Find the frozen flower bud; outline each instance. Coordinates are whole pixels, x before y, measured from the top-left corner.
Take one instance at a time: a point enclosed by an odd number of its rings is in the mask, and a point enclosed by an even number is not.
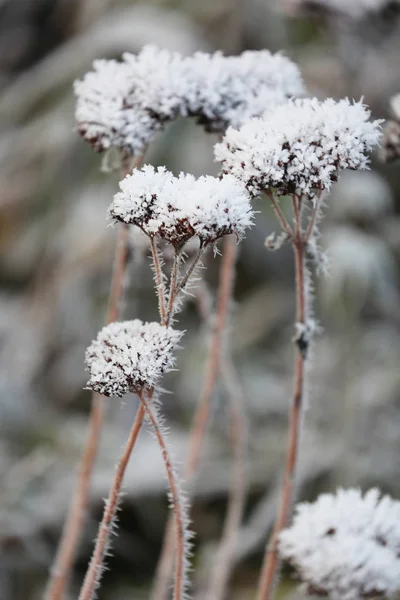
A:
[[[245,229],[251,225],[253,215],[248,194],[243,184],[231,176],[226,176],[221,179],[209,176],[196,179],[190,174],[181,174],[178,178],[162,167],[157,168],[147,165],[137,170],[120,182],[120,192],[115,195],[108,213],[113,219],[140,227],[149,237],[155,236],[170,242],[178,249],[196,235],[204,245],[209,244],[226,234],[235,233],[239,238],[243,236]]]
[[[112,323],[101,330],[97,337],[87,349],[85,360],[90,377],[87,388],[109,397],[122,397],[129,392],[139,391],[143,386],[154,387],[161,375],[172,369],[175,360],[173,352],[181,337],[182,333],[154,322],[144,323],[140,320],[136,320]]]
[[[320,102],[316,99],[291,100],[286,104],[266,112],[263,118],[251,120],[238,130],[232,128],[228,129],[223,141],[215,146],[215,158],[222,163],[224,172],[230,173],[245,183],[250,192],[256,194],[263,189],[275,188],[278,195],[298,193],[313,197],[317,190],[329,189],[342,169],[366,169],[368,164],[366,153],[378,143],[380,135],[380,121],[369,121],[370,112],[360,103],[350,103],[347,99],[336,102],[331,99]]]
[[[381,497],[378,489],[372,489],[364,495],[357,489],[339,489],[335,495],[323,494],[313,503],[301,503],[296,508],[292,525],[280,534],[279,548],[281,556],[293,565],[307,593],[329,596],[335,600],[356,600],[367,597],[378,597],[393,598],[400,593],[400,503],[387,496]]]
[[[134,155],[141,154],[161,125],[152,115],[137,103],[132,94],[135,84],[132,70],[129,65],[112,60],[96,60],[94,64],[94,69],[85,75],[83,79],[75,82],[74,89],[77,97],[76,114],[77,128],[82,137],[93,146],[96,151],[102,152],[114,147],[120,150],[126,155]]]
[[[197,53],[186,61],[187,66],[186,81],[189,114],[197,117],[199,122],[205,126],[206,130],[214,132],[224,132],[228,126],[240,127],[249,118],[262,115],[266,108],[286,102],[288,98],[305,95],[305,91],[302,79],[297,66],[282,54],[272,54],[266,50],[261,51],[247,51],[238,56],[225,57],[219,51],[213,54]]]

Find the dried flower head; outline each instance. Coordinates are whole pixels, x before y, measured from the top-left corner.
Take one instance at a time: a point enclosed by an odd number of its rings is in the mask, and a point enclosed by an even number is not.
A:
[[[238,127],[251,117],[262,115],[266,108],[281,104],[290,98],[305,95],[305,90],[299,70],[293,62],[281,54],[272,54],[266,50],[261,51],[247,51],[238,56],[223,56],[219,51],[213,54],[197,53],[186,61],[186,91],[189,114],[197,117],[199,122],[209,131],[222,132],[229,126]]]
[[[76,118],[80,134],[100,152],[112,147],[116,147],[128,155],[140,154],[153,138],[156,132],[167,122],[175,118],[180,114],[185,114],[186,107],[183,69],[184,61],[180,54],[160,49],[154,46],[145,46],[138,55],[125,54],[123,62],[112,60],[98,60],[94,62],[94,70],[86,74],[82,81],[75,81],[74,88],[77,97]]]
[[[390,103],[394,118],[393,120],[389,120],[386,124],[384,131],[383,141],[381,151],[381,158],[384,162],[389,163],[394,161],[400,158],[400,94],[397,94],[392,97]]]
[[[293,524],[281,533],[279,545],[281,556],[289,561],[295,568],[300,579],[309,593],[329,596],[335,600],[357,600],[361,598],[374,596],[391,598],[400,593],[400,503],[387,496],[381,497],[378,489],[372,489],[363,496],[360,490],[354,489],[345,490],[339,489],[335,495],[323,494],[313,503],[300,503],[296,508]]]
[[[138,319],[130,321],[110,323],[99,332],[97,337],[87,349],[85,359],[90,378],[87,384],[88,388],[109,397],[122,397],[129,392],[137,391],[146,386],[151,387],[155,385],[162,374],[171,370],[174,364],[174,350],[181,337],[182,333],[154,322],[145,323]]]
[[[147,165],[137,170],[120,182],[120,192],[115,195],[109,210],[111,218],[140,227],[146,235],[159,237],[171,243],[176,247],[182,247],[190,238],[197,236],[204,245],[214,242],[223,235],[234,233],[239,237],[243,235],[246,228],[251,225],[253,215],[248,194],[244,186],[232,176],[226,176],[220,179],[208,176],[195,179],[192,175],[180,174],[178,178],[162,167],[157,168]]]
[[[86,74],[82,80],[74,82],[74,89],[77,97],[76,114],[77,128],[82,137],[93,146],[96,151],[102,152],[114,147],[120,150],[127,155],[134,155],[141,154],[161,125],[152,115],[137,103],[132,92],[135,86],[132,70],[129,65],[113,60],[96,60],[94,64],[94,69]]]
[[[317,190],[329,189],[342,169],[366,169],[368,164],[368,159],[365,153],[378,143],[380,135],[380,121],[368,121],[370,113],[362,103],[350,103],[347,99],[336,102],[332,98],[320,103],[316,98],[290,101],[286,104],[267,111],[262,119],[252,119],[239,130],[229,128],[221,144],[215,145],[215,157],[222,163],[224,171],[232,174],[245,183],[250,192],[256,194],[263,189],[275,188],[278,195],[297,193],[312,197]]]

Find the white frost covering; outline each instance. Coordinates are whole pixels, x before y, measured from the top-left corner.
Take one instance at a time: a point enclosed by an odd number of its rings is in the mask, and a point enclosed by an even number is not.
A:
[[[292,564],[304,586],[309,593],[328,595],[335,600],[356,600],[368,596],[377,596],[391,598],[400,593],[400,502],[392,499],[388,496],[381,497],[378,489],[372,489],[363,496],[359,489],[344,490],[340,488],[335,495],[323,494],[313,503],[304,503],[297,505],[292,525],[281,533],[279,547],[281,556]]]
[[[304,86],[297,66],[284,56],[266,51],[248,51],[238,56],[224,56],[220,53],[211,54],[199,53],[187,58],[167,50],[148,45],[137,55],[126,53],[121,63],[111,59],[94,61],[93,70],[87,73],[81,81],[75,81],[74,88],[77,97],[76,118],[79,133],[100,152],[114,146],[129,155],[141,154],[157,132],[166,123],[178,117],[194,116],[211,131],[224,131],[228,125],[240,126],[248,118],[261,115],[266,108],[286,101],[289,97],[304,95]]]
[[[160,237],[177,246],[181,246],[194,236],[198,236],[204,244],[212,243],[223,235],[234,233],[240,238],[252,223],[253,214],[250,203],[250,197],[242,183],[229,175],[220,179],[210,176],[204,176],[197,179],[191,175],[182,173],[177,178],[163,167],[155,168],[146,164],[142,169],[136,170],[120,182],[120,192],[115,195],[109,210],[110,217],[117,220],[140,227],[147,235]]]
[[[145,386],[151,387],[155,385],[162,374],[172,369],[175,360],[173,352],[181,337],[182,333],[154,322],[144,323],[138,319],[130,321],[110,323],[100,331],[97,337],[87,349],[85,359],[90,378],[87,384],[88,388],[109,397],[122,397],[129,392],[139,390]]]
[[[260,51],[247,51],[237,56],[224,56],[219,52],[208,54],[199,52],[187,60],[187,93],[189,113],[198,117],[199,122],[205,125],[207,130],[222,132],[229,126],[238,127],[251,117],[261,116],[266,109],[286,102],[289,98],[305,95],[305,88],[298,68],[290,59],[278,53],[273,54],[266,50]]]
[[[160,123],[140,106],[135,100],[132,93],[135,86],[132,70],[127,64],[111,60],[96,60],[93,66],[93,71],[88,72],[82,80],[74,82],[74,90],[77,97],[76,111],[75,115],[79,134],[93,146],[95,150],[101,152],[113,147],[117,148],[129,155],[141,154],[160,127]]]
[[[293,100],[266,112],[263,118],[251,120],[238,130],[229,128],[222,142],[215,146],[215,158],[222,163],[224,171],[232,174],[245,183],[250,192],[257,194],[262,189],[275,188],[278,194],[296,193],[313,196],[316,190],[329,189],[343,169],[366,169],[368,165],[367,153],[379,142],[381,121],[369,121],[370,111],[360,102],[351,104],[347,98],[336,103],[332,98],[321,102],[314,98]]]

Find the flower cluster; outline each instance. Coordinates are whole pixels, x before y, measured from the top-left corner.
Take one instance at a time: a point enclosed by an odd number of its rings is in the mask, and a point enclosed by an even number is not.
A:
[[[272,54],[266,50],[261,51],[247,51],[238,56],[223,56],[219,51],[213,54],[197,53],[187,60],[187,77],[191,79],[192,85],[188,87],[188,113],[196,118],[208,131],[223,132],[229,126],[238,127],[251,117],[261,116],[268,107],[274,107],[285,102],[290,98],[305,95],[305,89],[297,65],[281,54]]]
[[[162,167],[156,168],[146,164],[141,170],[136,170],[120,182],[120,192],[115,195],[109,210],[111,218],[129,224],[134,224],[150,237],[157,236],[180,248],[190,239],[197,235],[203,245],[211,244],[223,235],[234,233],[240,238],[251,224],[253,215],[250,203],[250,198],[243,184],[230,175],[219,178],[204,176],[197,179],[188,174],[180,174],[178,178]]]
[[[375,596],[391,598],[400,593],[400,503],[387,496],[381,498],[379,490],[373,489],[363,495],[358,489],[340,490],[335,495],[323,494],[313,503],[304,503],[297,506],[292,526],[283,531],[280,535],[279,547],[281,556],[292,564],[308,592],[321,595],[327,595],[336,600],[357,600],[361,598]]]
[[[369,121],[370,112],[360,103],[350,103],[347,99],[336,102],[330,98],[322,102],[315,99],[292,100],[283,105],[267,111],[261,119],[252,119],[238,130],[229,128],[222,142],[214,147],[216,159],[222,163],[224,171],[232,174],[244,182],[250,192],[256,194],[263,189],[275,188],[278,195],[298,193],[312,197],[317,190],[329,189],[332,183],[337,180],[339,172],[344,169],[366,169],[368,164],[367,152],[378,143],[380,135],[380,121]]]
[[[76,118],[80,134],[99,152],[114,146],[128,155],[141,154],[157,132],[163,125],[179,116],[193,115],[211,131],[224,131],[228,125],[240,126],[247,118],[261,115],[265,108],[282,103],[290,97],[304,94],[304,87],[297,66],[287,58],[279,54],[274,55],[267,51],[246,52],[236,57],[226,57],[219,53],[211,54],[197,53],[189,58],[152,46],[145,46],[138,55],[124,54],[122,63],[112,60],[98,60],[94,62],[94,69],[85,75],[83,80],[75,82],[74,88],[77,97]]]
[[[108,325],[99,332],[97,337],[87,349],[85,359],[90,378],[87,384],[88,388],[109,397],[122,397],[129,392],[137,391],[146,386],[151,387],[155,385],[162,374],[169,371],[174,365],[174,350],[181,337],[182,333],[154,322],[144,323],[140,320],[136,319],[131,321],[117,322]]]

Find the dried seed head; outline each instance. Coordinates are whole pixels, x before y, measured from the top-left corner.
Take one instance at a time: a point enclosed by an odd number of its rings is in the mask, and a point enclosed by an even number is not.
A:
[[[391,598],[400,593],[400,503],[387,496],[381,497],[378,489],[372,489],[363,496],[359,489],[344,490],[340,488],[335,495],[323,494],[313,503],[302,503],[296,507],[293,524],[282,532],[280,536],[279,548],[281,556],[293,565],[305,589],[312,594],[326,595],[336,600],[356,600],[373,596]]]
[[[387,121],[384,130],[383,141],[380,156],[383,162],[390,163],[400,158],[400,93],[391,98],[390,103],[394,118],[395,119]]]
[[[108,325],[101,330],[97,337],[87,349],[85,360],[90,377],[87,387],[92,390],[109,397],[122,397],[129,392],[139,391],[143,386],[154,387],[162,374],[172,369],[175,360],[173,352],[181,337],[182,333],[154,322],[145,323],[137,319],[132,321],[116,322]]]
[[[193,237],[197,236],[203,244],[209,244],[226,234],[235,233],[239,238],[243,235],[246,228],[251,225],[253,215],[248,194],[244,186],[232,176],[226,176],[220,179],[208,176],[195,179],[192,175],[182,174],[177,178],[163,167],[156,168],[147,165],[137,170],[120,182],[120,192],[115,195],[109,210],[111,218],[140,227],[147,235],[161,238],[171,243],[176,247],[181,247]]]
[[[298,67],[282,54],[272,54],[266,50],[261,51],[247,51],[238,56],[223,56],[219,51],[213,54],[197,53],[192,57],[187,59],[187,90],[188,110],[208,131],[223,132],[229,126],[238,127],[251,117],[261,116],[266,108],[276,106],[285,102],[290,98],[305,95],[305,89]]]
[[[222,163],[224,172],[231,173],[245,183],[251,193],[256,194],[263,189],[275,188],[278,195],[298,193],[313,197],[318,190],[329,189],[343,169],[366,169],[368,164],[367,153],[379,142],[381,121],[369,121],[370,112],[360,103],[350,103],[347,99],[336,102],[332,98],[320,103],[316,98],[290,101],[286,104],[267,111],[262,119],[252,119],[239,130],[229,128],[223,141],[215,146],[215,158]]]

